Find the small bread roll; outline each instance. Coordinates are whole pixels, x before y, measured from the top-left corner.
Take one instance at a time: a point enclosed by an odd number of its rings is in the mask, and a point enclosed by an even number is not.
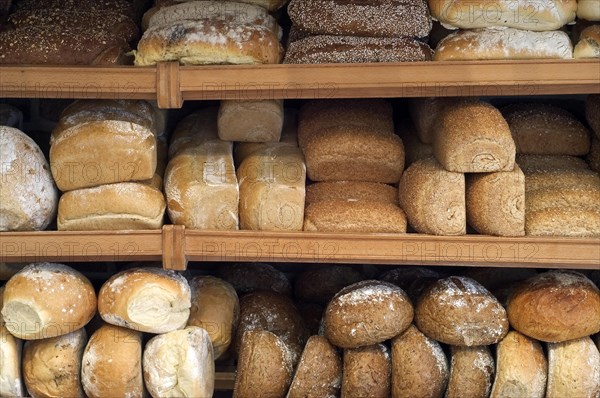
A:
[[[336,348],[329,343],[325,337],[321,336],[311,336],[307,342],[296,370],[289,390],[286,398],[323,397],[333,397],[337,396],[341,386],[342,380],[342,359]]]
[[[190,283],[191,291],[191,308],[187,326],[196,326],[205,329],[209,334],[213,347],[214,359],[216,360],[227,351],[233,339],[239,320],[239,300],[234,288],[227,282],[218,278],[210,276],[197,276],[192,279]]]
[[[516,331],[510,331],[504,339],[498,343],[496,351],[496,375],[491,394],[491,398],[529,397],[534,398],[544,398],[547,376],[547,362],[540,343]]]
[[[600,21],[600,11],[597,0],[578,0],[577,17],[589,21]]]
[[[145,394],[142,370],[142,333],[132,330],[104,323],[90,338],[83,354],[81,375],[83,387],[87,396],[91,398],[99,398],[109,396],[115,396],[137,398],[142,398]]]
[[[326,266],[305,270],[296,277],[294,287],[295,296],[299,301],[320,303],[321,304],[327,304],[341,289],[365,279],[361,272],[349,266],[335,265],[326,265]]]
[[[438,235],[466,235],[465,174],[447,171],[432,157],[415,162],[406,170],[399,184],[399,197],[400,207],[404,210],[411,226],[419,233]]]
[[[95,314],[97,301],[93,286],[85,276],[72,268],[62,264],[46,263],[34,263],[25,267],[9,280],[5,286],[3,307],[1,312],[8,331],[16,337],[27,340],[44,339],[64,335],[81,328],[89,322]]]
[[[221,140],[228,141],[251,142],[279,142],[283,126],[284,111],[283,108],[283,100],[222,100],[220,104],[218,119],[218,133]]]
[[[439,343],[429,338],[419,331],[415,326],[411,325],[407,330],[392,340],[392,396],[397,398],[424,397],[442,397],[448,382],[449,372],[447,359]]]
[[[345,201],[358,201],[381,202],[394,204],[398,204],[398,194],[397,189],[390,185],[375,182],[353,181],[329,181],[325,182],[319,182],[311,184],[306,187],[306,205],[317,202],[338,200]]]
[[[532,277],[520,284],[510,295],[507,308],[508,316],[511,326],[518,331],[535,339],[547,342],[561,342],[591,335],[600,331],[600,290],[585,275],[571,271],[550,271]]]
[[[325,335],[332,344],[344,348],[354,348],[371,345],[383,342],[401,333],[409,327],[413,319],[413,307],[408,297],[404,291],[396,286],[386,282],[367,280],[346,287],[336,294],[327,307],[324,316]]]
[[[548,382],[546,392],[546,398],[581,397],[596,397],[600,396],[600,353],[590,337],[583,337],[583,338],[572,340],[565,342],[548,344]]]
[[[191,301],[191,294],[189,285],[186,279],[178,273],[157,268],[134,268],[120,272],[106,281],[100,290],[98,301],[98,310],[103,320],[111,324],[130,328],[149,333],[165,333],[185,327],[190,313]]]
[[[245,294],[260,290],[271,290],[290,297],[292,293],[292,287],[290,281],[286,275],[269,264],[261,263],[239,263],[217,268],[216,275],[232,285],[240,297]]]
[[[74,332],[56,337],[26,342],[23,349],[23,376],[26,388],[32,397],[66,397],[81,398],[85,397],[80,377],[82,358],[87,341],[86,329],[82,328]]]
[[[589,125],[595,132],[598,138],[600,138],[600,94],[595,94],[593,95],[589,95],[586,101],[585,111],[586,115],[586,119]]]
[[[13,396],[24,396],[24,391],[21,373],[21,363],[22,341],[9,333],[5,326],[1,316],[0,317],[0,362],[2,366],[0,369],[0,395]],[[0,287],[0,308],[2,308],[4,287]]]
[[[501,340],[508,332],[508,319],[505,310],[494,296],[486,289],[476,281],[465,277],[454,276],[439,280],[423,292],[417,303],[415,314],[416,326],[429,337],[447,344],[459,346],[476,346],[494,344]]]
[[[163,397],[212,397],[214,390],[215,374],[212,344],[208,333],[200,327],[189,326],[182,330],[177,330],[153,337],[145,346],[143,357],[143,371],[145,384],[149,392],[154,398]]]
[[[580,38],[574,49],[573,57],[576,59],[593,58],[600,58],[600,25],[593,25],[588,27],[581,32]]]
[[[233,394],[233,398],[250,398],[263,397],[284,398],[292,379],[293,365],[292,355],[285,343],[273,333],[262,330],[251,330],[244,333],[241,343]]]
[[[343,374],[341,396],[347,398],[362,398],[366,397],[375,398],[386,398],[390,396],[391,388],[391,361],[388,348],[382,344],[372,345],[349,349],[345,349],[343,355]]]
[[[494,360],[489,348],[485,346],[467,347],[451,346],[451,360],[449,380],[445,398],[459,398],[463,397],[480,398],[485,398],[489,397],[495,370]]]

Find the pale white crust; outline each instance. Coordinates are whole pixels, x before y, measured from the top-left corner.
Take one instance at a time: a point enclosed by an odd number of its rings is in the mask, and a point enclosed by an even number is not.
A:
[[[10,334],[4,325],[3,321],[0,320],[0,363],[3,365],[0,369],[0,391],[8,396],[22,397],[25,393],[21,371],[21,363],[22,341]],[[1,304],[2,287],[0,288],[0,308]]]
[[[600,58],[600,25],[592,25],[581,32],[580,38],[578,43],[576,44],[573,55],[575,59],[588,58]]]
[[[578,0],[578,4],[577,13],[578,18],[590,21],[600,21],[600,8],[598,4],[597,0]]]
[[[579,339],[553,344],[548,344],[548,383],[546,393],[546,398],[560,398],[569,396],[576,397],[596,397],[600,396],[600,353],[590,337],[584,337]]]
[[[279,142],[283,126],[283,120],[284,116],[282,100],[223,100],[220,105],[218,119],[218,133],[221,140],[227,141],[250,142]]]

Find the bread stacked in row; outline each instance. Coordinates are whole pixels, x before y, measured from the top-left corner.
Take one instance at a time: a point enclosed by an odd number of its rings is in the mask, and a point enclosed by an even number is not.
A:
[[[353,3],[337,0],[292,0],[288,7],[288,12],[293,24],[290,34],[288,48],[284,63],[358,63],[424,61],[431,60],[432,52],[428,45],[420,40],[427,37],[431,29],[431,17],[425,0],[387,0],[371,2]]]

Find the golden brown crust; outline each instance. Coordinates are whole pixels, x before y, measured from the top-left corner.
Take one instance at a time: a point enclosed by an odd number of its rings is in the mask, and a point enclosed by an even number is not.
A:
[[[489,397],[493,379],[495,366],[493,358],[489,348],[487,346],[469,347],[451,346],[451,366],[449,380],[445,398],[459,398],[463,397],[482,398]]]
[[[343,355],[343,375],[341,395],[346,398],[361,398],[365,397],[376,398],[385,398],[390,396],[391,388],[391,361],[388,348],[382,344],[377,344],[353,349],[345,349]]]
[[[576,45],[574,51],[573,57],[577,59],[582,58],[600,58],[600,25],[592,25],[583,30],[580,37],[579,41]]]
[[[582,338],[565,342],[553,344],[548,344],[548,383],[546,393],[546,397],[551,398],[558,398],[567,396],[596,397],[600,395],[600,354],[598,349],[590,338],[586,336]]]
[[[315,202],[336,200],[349,201],[359,201],[380,202],[394,204],[398,204],[398,193],[397,189],[389,185],[374,182],[354,181],[332,181],[328,182],[319,182],[311,184],[306,187],[306,203],[309,204]]]
[[[578,0],[577,16],[581,19],[591,21],[600,21],[600,10],[596,1],[594,0]]]
[[[527,211],[525,223],[526,235],[537,236],[553,236],[576,237],[600,237],[600,209],[595,209],[554,207],[550,207],[543,210],[531,211]]]

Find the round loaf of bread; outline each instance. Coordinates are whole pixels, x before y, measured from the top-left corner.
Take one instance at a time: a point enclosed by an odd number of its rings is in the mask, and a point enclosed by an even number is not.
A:
[[[233,339],[239,320],[239,300],[234,288],[227,282],[218,278],[210,276],[199,276],[192,279],[190,283],[191,291],[191,308],[187,326],[196,326],[205,329],[208,333],[213,344],[214,360],[218,359],[221,355],[227,351]]]
[[[238,263],[222,267],[217,268],[217,276],[231,284],[240,296],[259,290],[271,290],[290,297],[292,293],[292,287],[290,282],[286,275],[269,264],[261,263]]]
[[[157,268],[147,267],[149,268],[134,268],[120,272],[106,281],[99,292],[98,303],[98,310],[103,320],[111,324],[149,333],[163,333],[184,328],[189,318],[191,303],[191,293],[189,285],[186,279],[178,273]]]
[[[49,165],[37,144],[29,137],[19,130],[11,127],[0,126],[0,148],[2,167],[0,171],[0,231],[22,231],[43,230],[48,226],[55,216],[58,202],[58,192],[54,184]]]
[[[598,397],[600,394],[600,353],[590,337],[586,337],[559,343],[554,343],[548,344],[548,382],[546,392],[546,398],[577,397]]]
[[[600,94],[593,95],[589,95],[586,101],[585,111],[588,124],[593,129],[599,139],[600,137]]]
[[[415,326],[411,325],[407,330],[392,340],[392,397],[441,397],[448,383],[449,369],[446,357],[439,343],[429,338],[419,331]]]
[[[579,41],[576,45],[574,49],[573,57],[576,59],[589,58],[600,58],[600,25],[592,25],[582,31],[580,37]]]
[[[233,394],[233,398],[280,397],[284,397],[290,384],[294,367],[291,352],[284,342],[273,333],[262,330],[251,330],[244,333],[241,343]]]
[[[29,340],[50,338],[70,333],[83,327],[91,320],[95,313],[97,301],[95,291],[89,280],[79,272],[63,264],[43,263],[35,263],[25,267],[9,280],[5,286],[2,313],[3,318],[10,333],[19,338]]]
[[[451,360],[449,380],[445,398],[478,397],[489,397],[493,379],[495,367],[493,358],[489,348],[485,346],[467,347],[451,346]]]
[[[375,398],[386,398],[390,396],[391,388],[391,361],[388,348],[383,343],[351,349],[345,349],[343,355],[343,374],[341,396],[348,398],[362,398],[366,397]]]
[[[8,396],[12,396],[19,397],[24,396],[24,391],[21,370],[21,363],[22,341],[14,337],[6,328],[0,315],[0,362],[2,366],[0,369],[0,391]],[[2,308],[4,287],[0,287],[0,308]]]
[[[89,398],[99,398],[109,396],[115,396],[137,398],[143,397],[145,392],[143,381],[142,366],[142,333],[129,329],[104,323],[90,338],[83,354],[81,375],[84,391]]]
[[[583,19],[589,21],[600,21],[600,9],[596,0],[578,0],[577,15],[578,18]]]
[[[390,185],[375,182],[353,181],[328,181],[326,182],[319,182],[311,184],[306,187],[306,196],[305,200],[306,204],[323,201],[341,200],[344,201],[360,201],[381,202],[394,204],[398,204],[398,194],[397,189]]]
[[[342,381],[342,359],[336,348],[329,343],[325,337],[321,336],[311,336],[307,342],[296,370],[290,388],[286,397],[291,398],[318,397],[334,397],[338,395]]]
[[[215,373],[212,344],[208,333],[200,327],[190,326],[182,330],[177,330],[153,337],[145,346],[143,357],[143,369],[145,384],[152,397],[212,397],[214,391]]]
[[[306,270],[299,274],[295,280],[294,289],[295,287],[295,296],[299,301],[312,302],[326,304],[343,288],[350,285],[365,279],[361,272],[349,266],[333,265],[324,266]]]
[[[406,293],[401,289],[390,283],[372,280],[366,280],[346,287],[336,294],[327,307],[324,316],[325,335],[332,344],[344,348],[355,348],[383,342],[401,333],[409,327],[413,319],[413,307]]]
[[[81,398],[86,397],[82,388],[80,373],[83,353],[87,342],[87,336],[84,327],[74,332],[61,336],[26,342],[23,349],[23,376],[27,391],[34,397],[66,397]]]
[[[586,277],[580,273],[569,271],[549,271],[530,278],[523,282],[510,295],[507,308],[508,318],[512,327],[522,333],[535,339],[547,342],[561,342],[591,335],[600,331],[600,290]]]
[[[417,303],[415,313],[416,326],[430,338],[447,344],[459,346],[475,346],[495,344],[507,334],[509,325],[505,309],[491,293],[477,282],[469,278],[457,276],[453,276],[438,281],[423,292]]]

